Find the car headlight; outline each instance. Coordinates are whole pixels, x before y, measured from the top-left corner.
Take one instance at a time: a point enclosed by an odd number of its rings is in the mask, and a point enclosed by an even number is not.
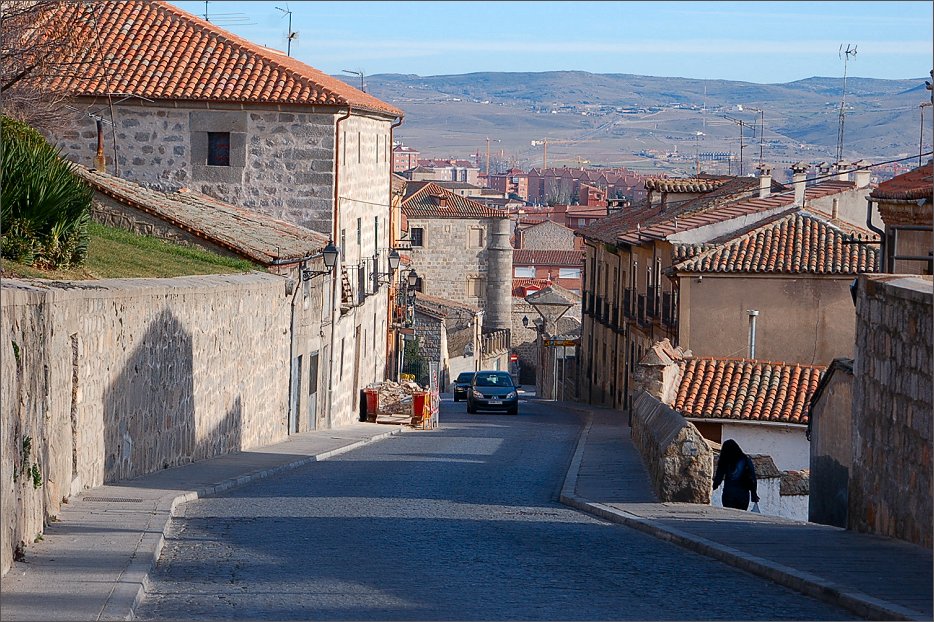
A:
[[[515,391],[511,391],[505,395],[505,399],[512,399],[516,397],[517,395]]]
[[[472,392],[474,397],[480,398],[484,398],[485,396],[480,392],[475,389],[474,388]]]

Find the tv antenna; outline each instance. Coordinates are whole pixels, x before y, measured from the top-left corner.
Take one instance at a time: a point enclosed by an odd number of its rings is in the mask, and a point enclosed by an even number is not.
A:
[[[855,57],[857,53],[857,45],[847,44],[845,50],[842,43],[838,51],[838,55],[844,62],[843,86],[839,116],[837,145],[835,162],[839,162],[842,160],[844,144],[844,130],[846,111],[845,97],[846,91],[846,83],[848,62],[851,56]]]
[[[209,11],[209,1],[205,0],[204,5],[204,12],[202,16],[205,20],[219,26],[244,25],[254,25],[255,23],[250,21],[250,19],[246,14],[237,12],[235,13],[213,13],[213,20],[211,19],[212,15]]]
[[[744,141],[744,129],[748,127],[753,128],[753,132],[755,132],[755,128],[754,124],[747,123],[746,121],[725,115],[722,115],[724,119],[732,122],[740,127],[740,142],[739,149],[740,153],[739,172],[739,176],[743,176],[744,172],[744,156],[743,154],[745,146]],[[739,107],[741,111],[743,109]]]
[[[292,12],[286,3],[286,9],[276,6],[275,8],[283,13],[283,17],[288,17],[288,28],[286,36],[287,42],[287,56],[291,57],[291,48],[292,42],[298,40],[298,32],[292,31]]]

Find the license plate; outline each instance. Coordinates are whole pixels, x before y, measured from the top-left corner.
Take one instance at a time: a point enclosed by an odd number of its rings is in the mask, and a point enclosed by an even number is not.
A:
[[[490,405],[499,405],[503,403],[499,400],[492,399],[488,401]]]

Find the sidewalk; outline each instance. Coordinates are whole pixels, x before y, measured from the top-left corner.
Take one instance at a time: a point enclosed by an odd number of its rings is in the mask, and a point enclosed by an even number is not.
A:
[[[298,434],[281,443],[161,471],[121,483],[94,488],[79,495],[63,506],[57,521],[47,527],[42,541],[29,545],[26,561],[16,563],[2,580],[1,620],[132,620],[132,612],[144,593],[150,571],[158,559],[163,543],[163,533],[177,505],[312,462],[319,461],[402,432],[404,427],[360,423],[334,429]]]
[[[555,403],[560,406],[585,413],[586,423],[561,493],[562,503],[645,532],[839,606],[868,619],[901,620],[931,620],[934,615],[934,595],[932,591],[932,551],[893,539],[858,533],[837,528],[728,509],[680,503],[658,503],[638,453],[632,445],[626,419],[617,411],[582,408],[580,404]]]

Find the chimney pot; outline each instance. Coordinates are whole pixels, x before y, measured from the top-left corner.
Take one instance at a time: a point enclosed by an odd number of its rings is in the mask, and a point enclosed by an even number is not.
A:
[[[772,170],[771,166],[765,164],[761,164],[756,167],[759,173],[759,198],[765,198],[769,197],[771,192]]]
[[[810,165],[804,162],[797,162],[791,168],[793,175],[792,180],[794,188],[794,204],[803,208],[804,204],[806,181],[806,175]]]

